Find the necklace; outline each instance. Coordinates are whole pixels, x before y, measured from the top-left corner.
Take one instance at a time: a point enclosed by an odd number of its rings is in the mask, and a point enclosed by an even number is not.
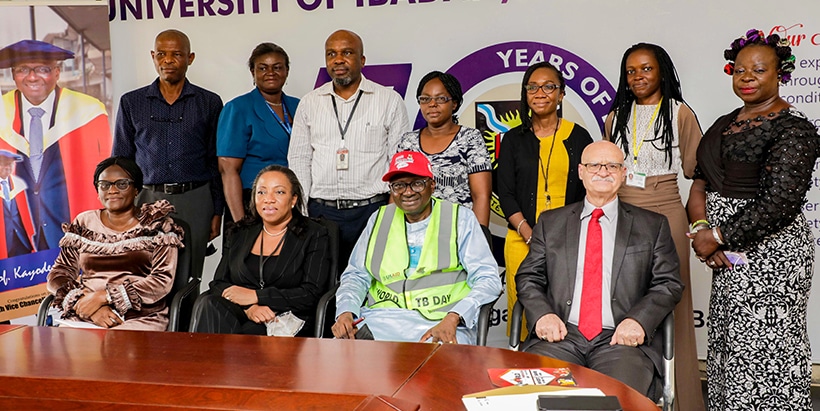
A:
[[[266,234],[272,237],[276,237],[281,235],[286,232],[288,228],[287,226],[279,232],[275,233],[270,233],[265,226],[263,222],[263,229]]]
[[[545,189],[546,208],[549,209],[551,201],[551,197],[549,191],[549,172],[551,161],[553,151],[555,143],[557,131],[559,128],[561,120],[562,119],[558,118],[556,124],[555,129],[552,136],[552,140],[549,153],[547,159],[546,170],[544,167],[542,160],[539,155],[539,165],[544,179]]]
[[[723,132],[726,135],[730,135],[736,132],[741,132],[750,130],[753,126],[753,121],[755,125],[774,119],[777,116],[784,113],[784,109],[779,112],[771,112],[765,115],[760,114],[751,116],[743,120],[738,120],[740,113],[734,117],[724,129]]]
[[[271,105],[272,106],[282,106],[282,103],[276,103],[270,102],[266,100],[267,104]]]
[[[267,256],[264,255],[264,235],[260,239],[260,247],[259,266],[258,264],[259,272],[259,281],[260,289],[264,289],[265,282],[264,277],[264,273],[263,269],[266,262],[279,251],[284,241],[284,237],[280,238],[276,246],[272,252]],[[287,228],[279,233],[280,234],[285,232]],[[264,231],[269,234],[267,230]],[[264,223],[263,226],[264,229]]]

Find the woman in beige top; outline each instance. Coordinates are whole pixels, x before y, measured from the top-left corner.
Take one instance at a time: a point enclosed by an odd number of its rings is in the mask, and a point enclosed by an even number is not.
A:
[[[676,390],[679,394],[701,393],[697,358],[689,266],[690,244],[686,235],[688,231],[688,218],[682,202],[678,185],[678,174],[682,171],[686,178],[692,178],[696,163],[696,151],[703,133],[694,113],[682,98],[680,83],[671,59],[664,49],[654,44],[640,43],[631,47],[624,53],[621,64],[619,85],[613,105],[605,123],[605,138],[619,145],[624,153],[628,179],[619,192],[619,198],[623,201],[665,215],[669,221],[680,262],[680,275],[685,287],[683,296],[675,311]],[[678,395],[675,402],[681,410],[705,410],[701,395]]]
[[[143,205],[139,210],[135,205],[135,198],[143,184],[142,172],[133,160],[119,157],[111,157],[101,162],[95,170],[94,181],[103,209],[91,210],[79,214],[72,224],[63,224],[65,234],[60,243],[60,252],[48,277],[47,289],[55,295],[54,306],[62,310],[64,319],[89,322],[103,328],[154,330],[161,331],[167,329],[169,293],[173,285],[177,262],[178,248],[182,246],[183,230],[174,223],[169,215],[175,208],[165,200]]]

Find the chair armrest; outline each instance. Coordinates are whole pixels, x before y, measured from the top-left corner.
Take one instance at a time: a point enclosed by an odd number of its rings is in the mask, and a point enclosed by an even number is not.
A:
[[[202,297],[210,292],[210,290],[206,290],[206,291],[197,296],[192,308],[191,318],[188,331],[192,333],[197,332],[196,330],[202,314],[203,308],[206,304],[202,303],[203,299]]]
[[[331,300],[335,299],[335,295],[339,285],[336,284],[322,296],[317,305],[316,317],[315,319],[314,336],[317,338],[323,338],[325,322],[329,304]]]
[[[509,347],[512,350],[517,351],[519,347],[520,342],[523,318],[524,308],[520,301],[516,301],[512,314],[508,317],[510,326]]]
[[[181,289],[174,294],[170,307],[169,316],[169,323],[167,329],[169,331],[179,331],[181,310],[183,301],[194,292],[198,293],[201,282],[198,278],[193,278]]]
[[[675,398],[675,369],[674,346],[674,311],[671,311],[664,319],[661,325],[663,340],[663,362],[664,374],[663,383],[662,406],[663,411],[672,411]]]
[[[490,325],[489,322],[492,311],[493,308],[498,299],[496,299],[489,303],[483,304],[480,308],[479,314],[477,322],[477,340],[476,344],[479,346],[486,346],[488,333]]]
[[[48,324],[46,323],[49,309],[54,299],[54,294],[49,294],[42,300],[39,306],[37,316],[37,326],[45,326]]]
[[[663,341],[663,353],[664,359],[671,360],[669,359],[674,359],[674,341],[675,337],[674,326],[674,310],[665,317],[661,325],[662,329]]]

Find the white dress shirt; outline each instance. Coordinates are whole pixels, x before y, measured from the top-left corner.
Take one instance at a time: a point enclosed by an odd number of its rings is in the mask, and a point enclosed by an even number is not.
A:
[[[616,230],[618,218],[618,198],[601,207],[605,214],[599,220],[602,231],[602,322],[603,329],[612,329],[616,327],[611,307],[611,282]],[[596,207],[584,199],[584,208],[581,214],[581,225],[578,252],[575,284],[568,322],[575,325],[579,324],[581,300],[583,285],[587,232],[592,212]]]
[[[381,177],[387,172],[390,158],[395,151],[400,137],[409,127],[407,111],[402,99],[396,91],[367,80],[363,75],[359,88],[349,99],[343,99],[334,92],[332,82],[326,83],[303,97],[295,115],[288,155],[289,166],[295,173],[303,187],[305,198],[361,200],[388,192],[387,184],[381,181]],[[337,170],[337,151],[344,146],[348,151],[348,170]],[[344,129],[349,117],[350,122],[343,140],[340,132],[339,122]],[[350,114],[355,104],[360,89],[362,95],[352,118]],[[335,98],[338,113],[338,121],[332,102]]]

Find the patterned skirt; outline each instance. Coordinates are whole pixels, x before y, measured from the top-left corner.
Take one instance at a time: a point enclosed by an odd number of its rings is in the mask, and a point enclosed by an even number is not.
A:
[[[811,368],[810,345],[807,330],[807,307],[813,271],[814,251],[813,236],[803,215],[799,214],[791,224],[777,233],[770,235],[754,248],[739,251],[746,252],[747,264],[714,271],[709,309],[707,374],[708,380],[708,409],[715,410],[811,410],[810,388]],[[711,191],[707,196],[707,215],[710,222],[719,225],[746,205],[750,200],[725,198]]]

